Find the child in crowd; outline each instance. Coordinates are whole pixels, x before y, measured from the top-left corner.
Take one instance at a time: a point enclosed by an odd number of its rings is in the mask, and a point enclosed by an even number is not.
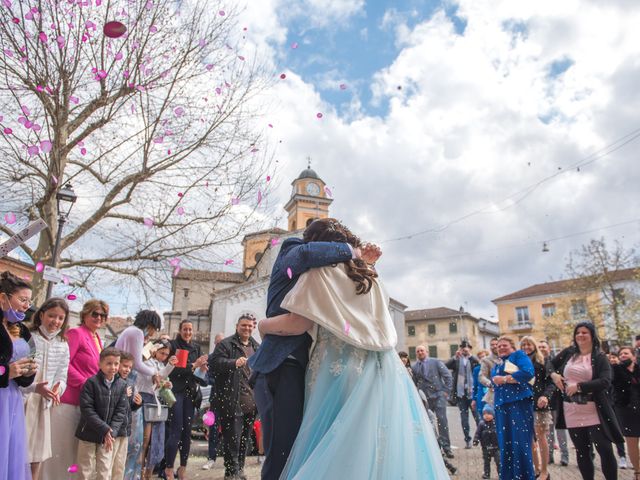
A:
[[[490,471],[491,459],[494,459],[498,473],[500,469],[500,455],[496,428],[494,420],[494,408],[489,404],[485,404],[482,413],[483,418],[478,425],[476,431],[473,441],[474,446],[480,443],[482,447],[484,466],[484,470],[483,479],[490,479]]]
[[[25,399],[25,409],[29,458],[33,480],[39,480],[41,473],[41,463],[53,456],[52,449],[51,415],[55,415],[55,409],[60,403],[60,398],[66,389],[69,360],[69,349],[65,336],[68,325],[68,315],[69,311],[66,301],[61,298],[51,298],[44,303],[34,315],[31,329],[33,342],[36,348],[35,361],[38,365],[38,369],[34,383],[21,389]]]
[[[121,352],[115,348],[109,347],[100,352],[99,363],[99,372],[86,381],[81,391],[80,398],[80,408],[81,414],[80,421],[76,430],[76,436],[79,440],[77,455],[78,469],[78,480],[110,480],[112,470],[112,458],[116,436],[127,419],[128,403],[125,381],[116,376],[119,368]]]
[[[142,399],[139,393],[136,392],[134,386],[127,380],[133,367],[134,361],[133,356],[127,352],[121,351],[120,365],[118,371],[118,377],[125,381],[127,385],[125,390],[127,398],[125,420],[116,435],[113,452],[112,461],[112,473],[111,480],[123,480],[125,472],[125,465],[127,457],[129,437],[131,433],[131,412],[139,409],[142,405]]]
[[[151,479],[153,469],[164,457],[164,442],[165,436],[164,432],[165,422],[149,422],[145,418],[143,444],[140,462],[143,466],[142,479]],[[171,389],[171,382],[165,380],[173,370],[177,360],[176,356],[170,356],[171,345],[168,340],[161,339],[154,341],[150,360],[145,361],[145,365],[154,368],[162,380],[162,386]],[[157,405],[155,385],[152,377],[138,374],[136,386],[145,405]]]

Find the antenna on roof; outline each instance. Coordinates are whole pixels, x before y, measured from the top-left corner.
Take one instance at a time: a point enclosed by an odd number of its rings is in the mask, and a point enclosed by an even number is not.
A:
[[[311,157],[309,156],[307,156],[308,166],[307,168],[310,169],[311,167]]]

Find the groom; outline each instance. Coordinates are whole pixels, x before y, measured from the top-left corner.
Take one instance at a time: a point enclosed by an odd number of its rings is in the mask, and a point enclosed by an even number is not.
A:
[[[308,362],[311,337],[305,333],[297,336],[286,336],[266,335],[258,351],[249,360],[250,367],[256,376],[254,393],[262,424],[265,455],[261,476],[262,480],[277,480],[285,465],[301,424],[303,413],[305,387],[304,383],[306,367]],[[272,270],[268,292],[266,316],[271,317],[287,313],[280,305],[285,296],[295,285],[300,275],[310,269],[326,266],[358,258],[373,260],[379,256],[379,250],[376,246],[364,247],[362,252],[347,243],[327,242],[310,242],[310,238],[317,238],[324,230],[334,228],[334,219],[319,219],[310,224],[305,231],[302,239],[290,238],[284,241]]]

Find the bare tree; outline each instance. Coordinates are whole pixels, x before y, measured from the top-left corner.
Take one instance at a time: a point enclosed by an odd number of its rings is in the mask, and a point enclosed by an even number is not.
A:
[[[607,333],[611,340],[615,340],[619,343],[630,342],[633,328],[637,328],[638,314],[640,310],[640,280],[639,259],[634,249],[626,249],[616,240],[614,248],[608,248],[604,239],[596,240],[595,239],[570,254],[566,268],[567,274],[573,279],[571,291],[578,297],[584,299],[589,317],[600,318],[604,325],[612,324],[612,328]]]
[[[23,247],[34,262],[50,263],[57,226],[56,192],[69,181],[80,196],[62,240],[59,266],[74,272],[77,282],[91,288],[94,271],[107,271],[136,278],[147,291],[155,288],[178,263],[167,260],[178,258],[194,262],[221,261],[210,248],[231,241],[247,227],[267,185],[265,179],[270,160],[256,124],[261,112],[258,96],[267,83],[258,62],[245,60],[237,44],[242,34],[233,12],[219,10],[213,2],[161,0],[5,0],[0,8],[0,76],[0,185],[3,212],[17,212],[24,220],[42,217],[50,228],[42,233],[35,248]],[[42,279],[36,274],[33,283],[42,299]],[[0,230],[9,236],[14,233],[11,225],[0,225]],[[119,22],[112,31],[102,31],[108,22]]]

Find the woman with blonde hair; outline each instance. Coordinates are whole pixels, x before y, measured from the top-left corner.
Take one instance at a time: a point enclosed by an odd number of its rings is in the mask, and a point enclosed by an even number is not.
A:
[[[86,380],[96,374],[99,369],[99,357],[103,347],[102,341],[97,331],[104,326],[108,318],[109,308],[108,304],[102,300],[92,299],[85,303],[80,314],[80,326],[67,330],[67,340],[69,351],[69,363],[67,375],[67,387],[60,399],[60,404],[56,409],[56,414],[51,416],[51,429],[55,436],[55,440],[52,444],[52,457],[42,463],[42,480],[59,480],[68,477],[68,470],[70,466],[76,463],[76,456],[78,441],[75,436],[75,431],[80,419],[80,393]]]
[[[546,480],[551,477],[548,472],[549,448],[547,437],[550,426],[553,422],[550,400],[555,390],[551,375],[553,369],[549,360],[545,358],[539,350],[536,340],[531,336],[524,336],[520,342],[520,347],[527,355],[533,364],[535,373],[533,387],[534,425],[536,440],[533,444],[533,461],[536,474],[540,480]]]

